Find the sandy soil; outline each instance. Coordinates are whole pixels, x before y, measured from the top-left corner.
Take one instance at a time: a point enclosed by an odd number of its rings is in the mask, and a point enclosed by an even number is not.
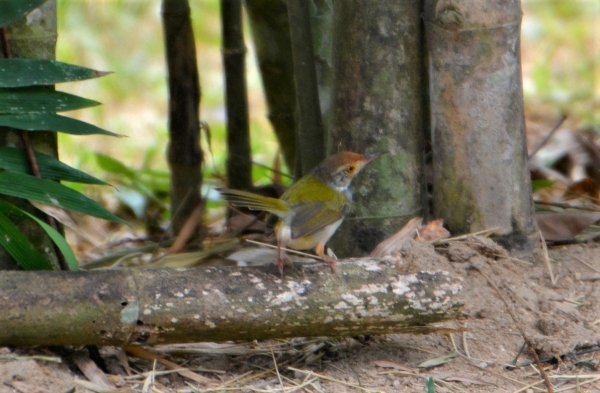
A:
[[[398,335],[312,340],[291,340],[282,342],[240,343],[225,345],[202,344],[151,349],[182,366],[217,381],[222,387],[211,391],[268,392],[285,391],[328,392],[426,392],[426,377],[434,377],[435,392],[524,392],[547,391],[527,347],[521,351],[524,344],[521,329],[537,350],[556,392],[600,392],[600,382],[589,377],[598,373],[600,330],[600,245],[593,244],[559,247],[549,250],[555,285],[540,251],[530,262],[511,258],[503,249],[487,239],[471,238],[435,249],[427,244],[413,242],[402,252],[404,267],[410,270],[446,269],[464,280],[463,303],[461,319],[441,324],[445,327],[465,330],[464,334]],[[13,356],[54,355],[49,349],[17,349],[1,348],[0,353],[0,392],[88,392],[76,379],[86,379],[68,359],[60,363],[28,359],[5,361]],[[128,358],[134,376],[129,378],[118,358],[122,352],[114,348],[102,348],[102,354],[108,365],[110,382],[120,391],[179,392],[210,391],[196,383],[175,373],[158,376],[152,381],[138,373],[154,369],[151,361]],[[442,363],[432,367],[418,367],[421,363],[434,359]],[[456,347],[460,354],[443,359],[444,355],[452,354]],[[278,365],[279,377],[274,368],[274,359]],[[517,368],[506,368],[516,361]],[[517,319],[510,317],[509,307]],[[156,370],[165,369],[157,364]]]

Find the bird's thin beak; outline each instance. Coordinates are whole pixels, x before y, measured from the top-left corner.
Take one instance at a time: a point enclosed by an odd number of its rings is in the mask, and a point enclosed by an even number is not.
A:
[[[366,163],[368,163],[383,155],[390,152],[386,151],[380,151],[382,152],[378,152],[365,155],[366,159]]]

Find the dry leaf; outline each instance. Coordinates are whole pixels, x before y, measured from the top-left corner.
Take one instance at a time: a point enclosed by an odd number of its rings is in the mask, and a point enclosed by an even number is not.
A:
[[[589,199],[593,202],[599,203],[597,202],[600,197],[600,184],[593,179],[587,178],[576,182],[570,185],[565,192],[563,196],[564,200],[570,200],[580,198],[585,198]]]
[[[86,389],[96,393],[119,393],[119,390],[115,388],[103,386],[92,382],[75,378],[74,382],[75,384],[85,388]]]
[[[177,373],[182,376],[202,384],[209,385],[217,383],[217,381],[198,374],[188,369],[181,370],[182,367],[175,363],[165,359],[160,356],[141,347],[133,346],[126,346],[125,349],[128,353],[138,358],[157,362],[171,370],[177,370]]]
[[[586,213],[543,213],[534,215],[538,225],[543,236],[546,241],[565,241],[572,240],[587,227],[600,220],[600,212],[588,212]]]
[[[196,234],[196,229],[201,222],[202,215],[204,211],[204,202],[200,202],[194,209],[185,222],[180,231],[177,237],[169,249],[169,253],[175,254],[182,251],[185,245],[192,236]]]
[[[84,238],[92,244],[96,246],[100,246],[102,244],[100,242],[85,232],[76,224],[67,211],[61,208],[56,206],[30,200],[29,201],[32,205],[43,212],[47,215],[52,217],[60,223],[73,231]]]
[[[414,372],[414,368],[397,363],[390,361],[383,360],[379,360],[374,362],[375,365],[379,367],[386,368],[390,368],[403,371]]]
[[[453,358],[457,356],[457,352],[453,351],[449,353],[433,359],[430,359],[418,365],[417,367],[422,368],[428,368],[437,366],[450,362]]]
[[[421,239],[428,242],[449,237],[451,233],[443,227],[443,219],[438,219],[429,222],[419,230],[419,234]]]
[[[72,359],[75,364],[78,368],[90,382],[101,387],[105,389],[111,390],[115,390],[108,378],[106,374],[94,363],[88,354],[81,351],[77,351],[72,355]]]
[[[15,380],[8,382],[4,382],[5,385],[12,387],[17,391],[21,393],[50,393],[50,391],[37,386],[36,386],[22,382],[17,380]]]
[[[370,254],[371,257],[381,257],[401,250],[408,240],[414,238],[416,231],[422,223],[423,217],[415,217],[408,222],[402,229],[395,234],[380,242]]]
[[[227,256],[227,260],[232,260],[236,262],[237,266],[255,266],[269,264],[273,263],[273,261],[277,259],[277,250],[260,247],[245,247]]]

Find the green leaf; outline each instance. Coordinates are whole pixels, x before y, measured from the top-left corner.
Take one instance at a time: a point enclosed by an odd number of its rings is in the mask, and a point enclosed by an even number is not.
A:
[[[50,180],[62,180],[74,182],[90,184],[107,185],[107,183],[88,174],[71,167],[65,164],[51,156],[39,152],[35,152],[36,161],[37,161],[41,177]],[[0,147],[0,168],[10,172],[16,172],[26,174],[31,174],[24,151],[20,149],[9,147]]]
[[[72,110],[95,106],[101,104],[98,102],[48,88],[49,87],[38,87],[14,88],[0,88],[0,114],[20,114],[33,113],[56,112]]]
[[[53,181],[19,173],[7,172],[0,172],[0,194],[12,196],[20,198],[29,199],[39,202],[75,211],[93,216],[115,222],[123,223],[128,225],[128,223],[109,212],[95,201],[76,191],[59,183]]]
[[[108,72],[102,72],[83,67],[47,59],[27,59],[15,58],[13,59],[0,59],[0,87],[21,87],[39,85],[52,85],[57,83],[89,79],[103,76],[108,74]]]
[[[429,376],[430,377],[427,377],[425,381],[425,385],[427,390],[427,393],[435,393],[435,382],[433,377]]]
[[[25,15],[45,2],[47,0],[2,0],[0,3],[0,27],[8,24],[13,21],[17,20],[25,16]]]
[[[136,172],[128,167],[123,163],[114,158],[100,153],[95,154],[97,162],[101,169],[108,172],[129,177],[133,179],[137,178]]]
[[[540,179],[538,180],[533,180],[532,183],[532,188],[534,191],[550,187],[557,182],[553,180],[544,179]]]
[[[52,131],[61,132],[74,135],[83,135],[100,134],[112,136],[119,136],[119,135],[103,129],[94,125],[75,119],[52,113],[34,113],[25,115],[0,115],[0,126],[4,126],[29,131]]]
[[[37,222],[42,227],[59,249],[65,258],[65,260],[71,271],[77,271],[79,267],[77,260],[71,248],[63,236],[59,232],[43,221],[31,214],[9,203],[0,200],[0,210],[10,214],[16,214],[27,217]]]
[[[49,225],[43,221],[32,215],[24,212],[31,218],[37,222],[46,232],[59,249],[65,259],[70,271],[75,271],[79,270],[79,265],[74,253],[72,249],[63,236],[57,231]]]
[[[52,270],[52,266],[46,259],[34,246],[9,218],[0,211],[0,243],[22,268],[26,270]]]

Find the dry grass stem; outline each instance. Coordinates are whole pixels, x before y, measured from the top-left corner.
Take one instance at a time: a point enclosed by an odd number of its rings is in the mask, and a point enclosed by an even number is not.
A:
[[[60,357],[48,356],[36,355],[32,355],[34,356],[0,356],[0,362],[18,361],[29,360],[37,360],[51,362],[62,363],[62,359]]]
[[[535,386],[544,382],[543,380],[540,380],[533,383],[531,383],[520,388],[512,392],[513,393],[519,393],[535,387]],[[539,389],[540,391],[543,389]]]
[[[288,371],[289,370],[301,373],[313,375],[321,379],[347,386],[366,392],[373,393],[381,392],[378,390],[373,390],[356,384],[350,383],[337,379],[311,371],[307,371],[299,369],[292,367],[288,367]]]
[[[466,360],[467,362],[480,369],[485,370],[487,369],[487,366],[482,365],[481,363],[487,364],[488,362],[482,360],[474,359],[471,357],[461,353],[458,349],[455,342],[452,334],[449,334],[450,339],[453,347],[454,352],[460,357]]]
[[[579,258],[575,256],[574,255],[574,259],[578,261],[584,265],[597,273],[600,273],[600,270],[596,268]]]
[[[318,260],[322,260],[318,256],[291,249],[286,248],[282,247],[282,250],[284,250],[288,253],[294,254]],[[263,246],[268,248],[277,249],[277,246],[249,239],[245,239],[246,242]]]
[[[86,380],[75,378],[74,383],[86,389],[87,389],[96,393],[119,393],[119,390],[116,389],[111,387],[102,386],[98,384],[90,382]]]
[[[282,389],[285,390],[285,387],[282,380],[277,364],[276,358],[272,348],[271,349],[271,353],[273,361],[275,371]]]
[[[143,372],[133,375],[125,376],[121,377],[126,381],[132,381],[144,379],[151,373],[154,373],[155,376],[160,376],[167,375],[180,372],[186,370],[185,368],[178,368],[180,369],[166,370],[162,370],[158,371],[154,370]]]
[[[484,237],[488,236],[492,234],[496,231],[500,229],[500,227],[495,227],[493,228],[487,229],[455,237],[454,237],[443,239],[432,241],[431,244],[436,245],[441,245],[451,243],[449,242],[464,240],[471,236],[480,236]]]
[[[154,382],[155,378],[155,374],[157,361],[155,360],[154,359],[152,370],[148,372],[143,384],[142,391],[143,393],[147,393],[150,387]]]
[[[182,367],[177,364],[161,357],[156,354],[149,351],[141,347],[133,346],[128,346],[124,349],[132,355],[141,359],[156,361],[166,367],[170,369],[179,369]],[[205,377],[193,372],[189,369],[185,369],[178,372],[178,374],[199,383],[206,384],[214,384],[218,382],[218,381]]]
[[[471,356],[469,352],[469,349],[467,339],[466,332],[463,332],[462,336],[463,344],[463,348],[466,356],[470,358],[471,358]],[[467,327],[466,325],[465,328]]]
[[[600,377],[587,381],[581,382],[577,379],[576,386],[568,386],[558,389],[555,391],[556,393],[570,390],[574,390],[578,392],[581,392],[580,387],[593,383],[594,383],[600,380]]]
[[[546,242],[540,230],[538,230],[539,235],[541,243],[544,260],[545,263],[550,275],[552,285],[555,286],[556,284],[556,280],[553,273],[548,252],[548,250]]]
[[[566,120],[567,116],[563,114],[559,120],[553,128],[549,131],[535,148],[530,152],[528,156],[528,160],[531,160],[542,147],[549,141],[552,136],[559,128],[563,123]]]
[[[523,265],[523,266],[530,267],[534,266],[534,263],[521,259],[513,257],[506,255],[497,254],[493,254],[494,257],[508,259],[519,263]]]

